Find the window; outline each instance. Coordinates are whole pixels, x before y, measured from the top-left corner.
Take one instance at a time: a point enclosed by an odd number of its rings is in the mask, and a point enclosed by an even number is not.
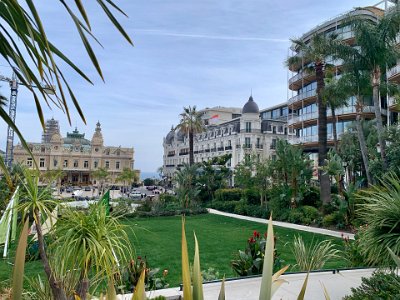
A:
[[[41,168],[45,167],[45,159],[44,158],[40,158],[40,162],[39,167]]]
[[[260,138],[257,138],[257,148],[261,147],[260,146]]]
[[[251,122],[246,122],[245,127],[246,125],[246,133],[252,132],[251,131]]]
[[[95,169],[98,168],[98,161],[94,161],[94,167]]]
[[[118,160],[116,163],[116,169],[120,169],[120,163]]]
[[[58,162],[55,158],[53,161],[53,166],[56,167],[57,167],[58,163]]]
[[[84,168],[88,168],[89,166],[89,162],[88,161],[84,161]]]
[[[68,160],[64,160],[63,166],[64,168],[68,167]]]
[[[105,168],[108,169],[110,164],[109,161],[106,161],[105,164]]]
[[[26,163],[28,167],[32,167],[33,165],[32,159],[33,158],[29,157],[28,156],[27,161]]]
[[[79,164],[78,160],[74,160],[74,161],[73,165],[75,169],[76,168],[80,165]]]
[[[245,137],[245,146],[246,148],[250,148],[250,137]]]
[[[45,147],[42,146],[41,149],[41,153],[45,153]]]
[[[231,147],[231,140],[228,140],[228,146]]]
[[[279,126],[278,127],[278,132],[281,133],[283,132],[283,126],[281,125]]]

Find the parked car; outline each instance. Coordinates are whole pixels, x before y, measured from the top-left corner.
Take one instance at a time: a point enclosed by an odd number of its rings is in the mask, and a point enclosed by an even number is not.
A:
[[[65,191],[67,192],[65,193],[71,193],[75,190],[71,187],[67,187]]]
[[[154,190],[155,189],[157,188],[154,186],[146,186],[146,189],[150,191]]]
[[[129,198],[131,198],[135,200],[140,200],[142,198],[142,194],[139,192],[133,192],[129,194]]]
[[[84,191],[91,191],[92,190],[90,186],[86,186],[84,189]]]
[[[162,192],[160,190],[156,189],[152,191],[154,192],[152,193],[156,194],[160,194]]]

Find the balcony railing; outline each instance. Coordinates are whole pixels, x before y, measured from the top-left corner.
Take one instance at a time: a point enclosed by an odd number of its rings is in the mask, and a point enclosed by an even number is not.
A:
[[[166,165],[166,167],[175,167],[175,165],[173,164],[169,165]]]
[[[224,151],[224,147],[218,147],[218,151]]]
[[[263,149],[263,145],[261,144],[257,144],[254,146],[258,149]]]
[[[288,105],[289,105],[295,102],[300,101],[304,99],[309,98],[315,96],[316,96],[316,89],[313,90],[304,92],[300,94],[290,98],[288,101]]]
[[[250,144],[243,144],[243,148],[246,149],[251,149],[252,147],[252,145]]]
[[[226,145],[225,150],[232,150],[232,146],[227,146]]]
[[[389,78],[389,79],[396,76],[400,74],[400,65],[397,65],[387,71],[387,78]]]
[[[167,156],[170,157],[175,156],[175,153],[168,153]]]

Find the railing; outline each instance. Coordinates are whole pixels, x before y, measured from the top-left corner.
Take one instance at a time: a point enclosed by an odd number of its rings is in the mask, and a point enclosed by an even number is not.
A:
[[[178,156],[182,156],[190,154],[187,152],[182,152],[178,154],[180,155]]]
[[[263,145],[261,144],[257,144],[254,146],[258,149],[263,149]]]
[[[204,151],[205,153],[209,153],[210,151],[210,149],[205,149]]]
[[[216,148],[212,148],[211,151],[212,152],[216,152]]]
[[[389,78],[389,79],[395,76],[400,74],[400,65],[397,65],[387,71],[387,78]]]
[[[236,149],[239,149],[241,147],[238,143],[236,146]]]
[[[306,71],[302,71],[304,72],[301,72],[297,74],[291,78],[290,77],[288,84],[289,82],[289,86],[290,85],[299,80],[306,77],[311,76],[312,76],[312,73]]]
[[[171,165],[166,165],[166,167],[175,167],[175,165],[173,164]]]
[[[232,150],[232,146],[227,146],[226,145],[225,150]]]
[[[224,147],[218,147],[218,151],[224,151]]]
[[[275,150],[276,148],[276,144],[271,144],[270,147],[270,149]]]
[[[171,153],[167,154],[167,157],[170,157],[175,156],[175,153]]]
[[[251,149],[252,147],[252,145],[250,144],[243,144],[243,148],[246,149]]]
[[[288,105],[289,105],[295,102],[308,98],[315,96],[316,96],[316,89],[310,91],[304,92],[300,94],[290,98],[288,101]]]

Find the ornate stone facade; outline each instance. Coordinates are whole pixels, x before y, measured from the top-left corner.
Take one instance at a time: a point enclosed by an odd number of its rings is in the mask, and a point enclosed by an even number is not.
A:
[[[96,184],[96,180],[91,177],[91,173],[100,167],[108,169],[109,173],[109,183],[114,184],[117,176],[121,173],[124,168],[128,168],[134,171],[134,149],[111,146],[105,146],[101,130],[101,126],[99,122],[96,125],[95,131],[91,140],[86,139],[84,133],[80,133],[76,128],[72,133],[67,133],[67,136],[63,138],[60,133],[58,121],[51,119],[46,122],[46,130],[42,137],[42,143],[28,143],[35,160],[41,171],[54,170],[62,169],[66,175],[62,180],[62,184],[71,185],[85,185]],[[23,164],[29,167],[33,167],[33,160],[19,143],[14,150],[14,162]]]
[[[194,158],[195,162],[199,162],[206,161],[213,157],[220,156],[226,154],[230,154],[233,156],[227,164],[232,170],[244,159],[245,155],[252,154],[258,156],[260,159],[269,157],[274,154],[277,139],[287,139],[289,135],[294,136],[294,132],[288,129],[287,125],[288,109],[286,103],[260,111],[256,103],[251,96],[242,109],[238,108],[223,108],[221,107],[209,108],[200,111],[205,127],[204,131],[195,135],[194,140]],[[163,144],[164,149],[163,164],[163,173],[168,179],[172,178],[175,171],[185,163],[189,163],[189,142],[188,137],[178,130],[173,127],[164,139]]]

